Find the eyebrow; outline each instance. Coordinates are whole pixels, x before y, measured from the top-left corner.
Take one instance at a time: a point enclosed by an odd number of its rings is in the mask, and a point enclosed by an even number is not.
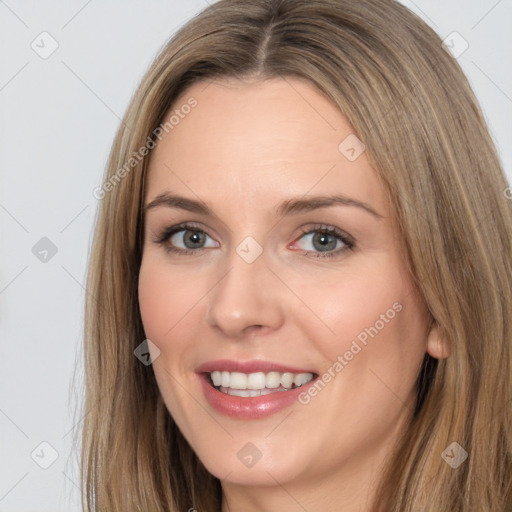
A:
[[[288,215],[304,213],[318,209],[334,206],[346,206],[357,207],[369,213],[378,219],[385,218],[367,203],[341,195],[322,195],[320,196],[310,196],[306,198],[294,198],[286,200],[279,204],[275,209],[276,214],[280,217]],[[154,199],[143,207],[144,213],[153,208],[161,207],[176,208],[208,216],[214,216],[213,212],[204,202],[165,192],[155,197]]]

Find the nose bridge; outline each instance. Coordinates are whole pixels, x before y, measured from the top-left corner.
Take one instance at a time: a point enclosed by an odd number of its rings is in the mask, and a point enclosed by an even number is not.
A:
[[[267,262],[262,247],[252,238],[247,236],[232,252],[226,263],[226,270],[221,278],[210,294],[207,318],[209,325],[219,327],[227,337],[237,338],[243,335],[245,330],[252,326],[258,326],[272,328],[278,328],[283,319],[282,303],[279,299],[279,282],[267,267]]]

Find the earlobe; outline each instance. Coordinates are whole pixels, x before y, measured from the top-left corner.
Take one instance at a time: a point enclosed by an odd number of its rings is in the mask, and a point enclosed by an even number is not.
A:
[[[438,325],[433,321],[427,340],[427,351],[429,355],[436,359],[444,359],[449,357],[451,352],[447,341],[441,334]]]

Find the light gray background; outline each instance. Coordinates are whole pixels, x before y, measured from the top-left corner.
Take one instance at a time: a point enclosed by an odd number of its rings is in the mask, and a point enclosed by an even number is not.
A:
[[[80,364],[76,377],[76,392],[72,392],[72,378],[81,352],[85,272],[97,204],[91,191],[100,184],[109,149],[122,115],[138,83],[158,50],[179,26],[208,4],[205,0],[140,2],[105,0],[36,2],[38,1],[0,1],[1,68],[0,82],[2,185],[0,191],[1,258],[0,277],[0,311],[1,347],[0,370],[0,511],[79,511],[78,471],[73,459],[72,426],[81,422],[73,413],[82,388]],[[511,124],[512,112],[512,0],[403,0],[444,38],[456,31],[470,46],[458,58],[479,98],[508,176],[512,176]],[[47,31],[58,43],[58,49],[45,60],[30,47],[33,41],[42,48],[40,33]],[[39,261],[31,249],[42,237],[50,238],[58,252],[46,262]],[[52,450],[41,442],[49,443],[59,456],[47,470],[37,465],[51,462]],[[456,35],[455,50],[462,50],[463,39]],[[50,40],[45,38],[44,49],[50,48]]]

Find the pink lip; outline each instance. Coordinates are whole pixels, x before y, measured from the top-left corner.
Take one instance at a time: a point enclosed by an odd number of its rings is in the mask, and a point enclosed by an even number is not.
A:
[[[299,369],[263,361],[254,361],[240,362],[229,360],[217,360],[203,364],[196,369],[205,398],[212,407],[222,414],[244,420],[252,420],[264,418],[292,405],[298,401],[298,395],[303,392],[316,382],[317,377],[305,385],[285,392],[279,392],[257,397],[242,397],[232,396],[221,392],[211,385],[209,373],[216,370],[221,371],[238,371],[244,373],[254,373],[260,371],[266,373],[272,371],[298,373],[316,373],[308,370]]]
[[[282,373],[288,372],[293,373],[316,373],[309,369],[300,369],[271,362],[261,360],[241,361],[222,359],[207,362],[199,366],[196,370],[197,373],[209,373],[215,371],[223,371],[247,373],[246,374],[260,372],[267,373],[272,371],[276,371]]]

